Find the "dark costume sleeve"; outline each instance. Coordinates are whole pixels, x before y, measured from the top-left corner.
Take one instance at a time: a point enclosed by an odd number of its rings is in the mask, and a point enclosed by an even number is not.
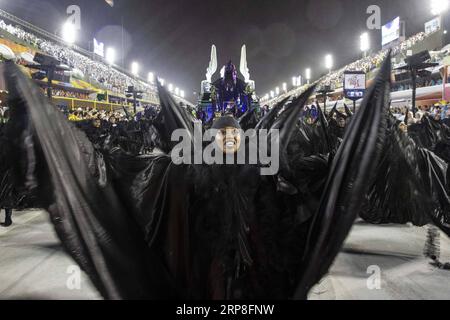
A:
[[[0,209],[5,208],[14,208],[17,203],[18,199],[18,194],[14,187],[11,175],[12,175],[12,169],[10,158],[8,152],[8,145],[7,140],[5,136],[5,132],[6,124],[0,124]]]
[[[305,298],[309,290],[327,272],[348,234],[355,219],[362,207],[365,195],[369,188],[367,180],[374,175],[374,170],[379,160],[382,148],[386,125],[385,118],[389,107],[390,79],[391,68],[390,55],[388,55],[373,85],[369,90],[358,113],[354,118],[332,163],[330,172],[318,210],[309,229],[309,233],[301,266],[302,277],[299,282],[295,296],[297,298]]]
[[[367,197],[367,202],[361,213],[362,218],[372,223],[412,223],[416,226],[422,226],[432,222],[449,236],[450,208],[448,173],[448,164],[428,148],[422,147],[397,128],[397,123],[391,118],[381,162],[376,170],[377,174],[373,181]],[[429,133],[427,141],[417,140],[420,144],[424,143],[431,148],[433,134]],[[414,130],[412,136],[416,138]],[[413,130],[418,129],[417,125]]]
[[[104,164],[105,158],[95,151],[85,135],[76,129],[64,119],[62,114],[56,111],[33,84],[21,72],[14,64],[8,62],[5,74],[8,86],[12,115],[8,133],[13,152],[11,155],[16,162],[16,179],[29,187],[39,189],[39,195],[44,201],[60,238],[68,251],[83,268],[103,296],[110,299],[168,298],[177,296],[159,253],[149,247],[144,239],[151,238],[151,230],[147,235],[134,216],[127,209],[131,204],[121,201],[120,189],[116,189],[112,175]],[[152,170],[154,162],[145,158],[139,165],[148,165],[148,176],[142,177],[148,184],[163,185],[166,177],[163,173],[168,166],[161,166]]]
[[[381,161],[376,170],[377,174],[373,179],[370,190],[367,195],[367,201],[360,215],[367,222],[378,224],[394,223],[403,224],[410,222],[417,226],[422,226],[430,222],[429,216],[425,213],[429,207],[429,203],[418,188],[421,179],[414,167],[410,166],[410,158],[415,157],[415,144],[404,134],[398,129],[398,123],[392,118],[388,120],[390,124],[387,131],[386,142],[383,149]]]

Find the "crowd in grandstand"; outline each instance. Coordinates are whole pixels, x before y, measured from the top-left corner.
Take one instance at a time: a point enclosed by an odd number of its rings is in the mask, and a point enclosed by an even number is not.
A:
[[[347,65],[322,77],[318,82],[320,87],[325,85],[330,86],[332,90],[343,88],[344,74],[347,71],[363,71],[366,73],[373,71],[380,67],[381,64],[391,49],[393,57],[400,55],[407,57],[407,51],[420,42],[426,39],[429,35],[423,32],[421,32],[403,41],[389,49],[384,49]],[[438,85],[442,85],[442,79],[436,79],[431,78],[427,79],[421,79],[417,84],[418,88]],[[298,96],[300,94],[307,88],[303,86],[276,97],[278,102],[290,95]],[[412,83],[393,83],[392,91],[400,91],[412,89]],[[444,52],[433,52],[430,62],[440,62],[448,54],[448,50]],[[335,94],[329,97],[328,96],[328,101],[334,102],[343,99],[343,94]]]
[[[0,28],[33,46],[47,54],[56,58],[72,68],[80,70],[84,75],[87,80],[96,82],[107,89],[117,93],[123,93],[127,90],[128,86],[134,86],[136,89],[144,91],[144,99],[147,92],[156,91],[148,84],[133,78],[117,70],[111,66],[100,61],[96,61],[85,56],[79,53],[67,46],[58,44],[54,42],[40,38],[24,30],[18,26],[7,24],[2,20],[0,20]]]
[[[128,121],[124,113],[111,111],[102,110],[98,110],[90,108],[82,109],[84,108],[78,108],[71,111],[63,110],[66,115],[69,121],[76,122],[80,121],[98,119],[109,122],[124,121]]]
[[[419,88],[434,86],[438,85],[442,85],[442,79],[425,79],[422,81],[418,81],[416,87]],[[413,87],[412,83],[408,82],[409,83],[397,83],[393,84],[392,89],[393,92],[398,91],[411,90]]]
[[[363,71],[367,73],[379,67],[386,56],[389,50],[390,49],[385,49],[361,59],[350,64],[324,77],[321,82],[325,84],[329,84],[333,88],[337,88],[342,87],[343,82],[344,72],[349,71]],[[404,53],[415,45],[419,42],[424,40],[427,36],[423,31],[411,37],[395,46],[391,48],[393,57],[399,54]]]
[[[69,121],[75,122],[89,120],[93,120],[97,119],[108,122],[133,121],[137,121],[143,119],[153,119],[158,113],[160,109],[156,106],[149,105],[145,107],[143,111],[138,112],[135,116],[128,114],[125,110],[121,111],[101,110],[89,107],[85,108],[77,107],[79,108],[70,109],[65,106],[59,106],[59,109],[65,114]]]
[[[392,114],[398,119],[404,122],[407,114],[408,116],[406,120],[408,126],[409,125],[420,123],[424,117],[430,117],[438,121],[450,119],[450,105],[446,103],[430,105],[422,105],[417,107],[413,109],[407,106],[399,107],[395,107],[391,109]]]
[[[52,95],[54,96],[71,98],[78,99],[82,99],[86,100],[89,99],[89,94],[80,92],[69,91],[67,90],[57,89],[53,88],[52,91]],[[44,88],[43,91],[45,91]]]

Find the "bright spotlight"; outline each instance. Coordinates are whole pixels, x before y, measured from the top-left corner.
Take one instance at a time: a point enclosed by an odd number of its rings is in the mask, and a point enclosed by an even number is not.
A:
[[[280,93],[280,88],[278,87],[276,87],[275,92],[276,95],[278,96]]]
[[[139,72],[139,64],[137,62],[133,62],[131,66],[131,71],[133,75],[138,76]]]
[[[106,55],[105,57],[106,61],[110,64],[114,64],[116,55],[115,49],[109,47],[106,51]]]
[[[180,94],[181,98],[185,98],[185,94],[184,90],[180,90]]]
[[[170,83],[168,87],[169,92],[173,92],[174,86],[173,88],[173,84]]]
[[[270,97],[273,98],[274,98],[275,94],[274,91],[270,91]]]
[[[326,69],[328,69],[331,73],[331,69],[333,68],[333,59],[332,55],[328,54],[327,56],[326,54],[325,61],[325,65]]]
[[[149,72],[148,75],[148,81],[149,83],[153,83],[154,81],[154,74],[153,72]]]
[[[362,52],[366,52],[369,51],[370,47],[370,41],[369,34],[366,32],[360,36],[360,48]]]
[[[165,85],[165,80],[162,78],[160,78],[158,79],[162,87],[163,86]]]
[[[297,86],[297,77],[292,77],[292,86],[295,86],[293,87]]]
[[[449,0],[431,0],[431,13],[434,15],[439,15],[443,13],[448,10],[449,6]]]
[[[175,95],[179,96],[179,93],[180,91],[178,87],[176,87],[175,90]]]
[[[287,83],[283,83],[282,86],[283,91],[286,92],[287,92]]]
[[[311,80],[311,69],[309,68],[308,67],[305,71],[305,76],[306,80],[309,80],[307,81]]]
[[[74,24],[68,21],[68,22],[65,23],[62,28],[62,37],[65,42],[71,45],[72,44],[74,44],[76,40],[76,29]]]

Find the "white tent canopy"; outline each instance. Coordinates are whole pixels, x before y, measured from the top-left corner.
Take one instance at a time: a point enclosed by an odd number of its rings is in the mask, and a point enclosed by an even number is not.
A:
[[[32,64],[36,64],[36,62],[34,62],[34,57],[31,53],[27,52],[23,52],[20,54],[20,58],[21,58],[27,62],[27,63]]]
[[[16,58],[16,57],[13,51],[7,46],[3,44],[0,44],[0,56],[7,60],[12,60]]]
[[[83,79],[84,77],[84,73],[80,70],[76,68],[75,67],[72,71],[72,76],[75,78],[79,79]]]

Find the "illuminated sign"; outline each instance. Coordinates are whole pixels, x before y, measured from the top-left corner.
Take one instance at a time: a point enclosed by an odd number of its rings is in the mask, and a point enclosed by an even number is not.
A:
[[[426,34],[430,34],[440,30],[441,28],[441,21],[440,17],[436,17],[436,18],[426,23],[425,24],[425,32]]]
[[[399,39],[400,37],[400,17],[398,17],[382,27],[382,46],[384,46],[390,43]]]
[[[344,73],[344,93],[346,98],[353,100],[357,100],[362,99],[364,95],[366,90],[366,74],[361,71],[349,71]]]

